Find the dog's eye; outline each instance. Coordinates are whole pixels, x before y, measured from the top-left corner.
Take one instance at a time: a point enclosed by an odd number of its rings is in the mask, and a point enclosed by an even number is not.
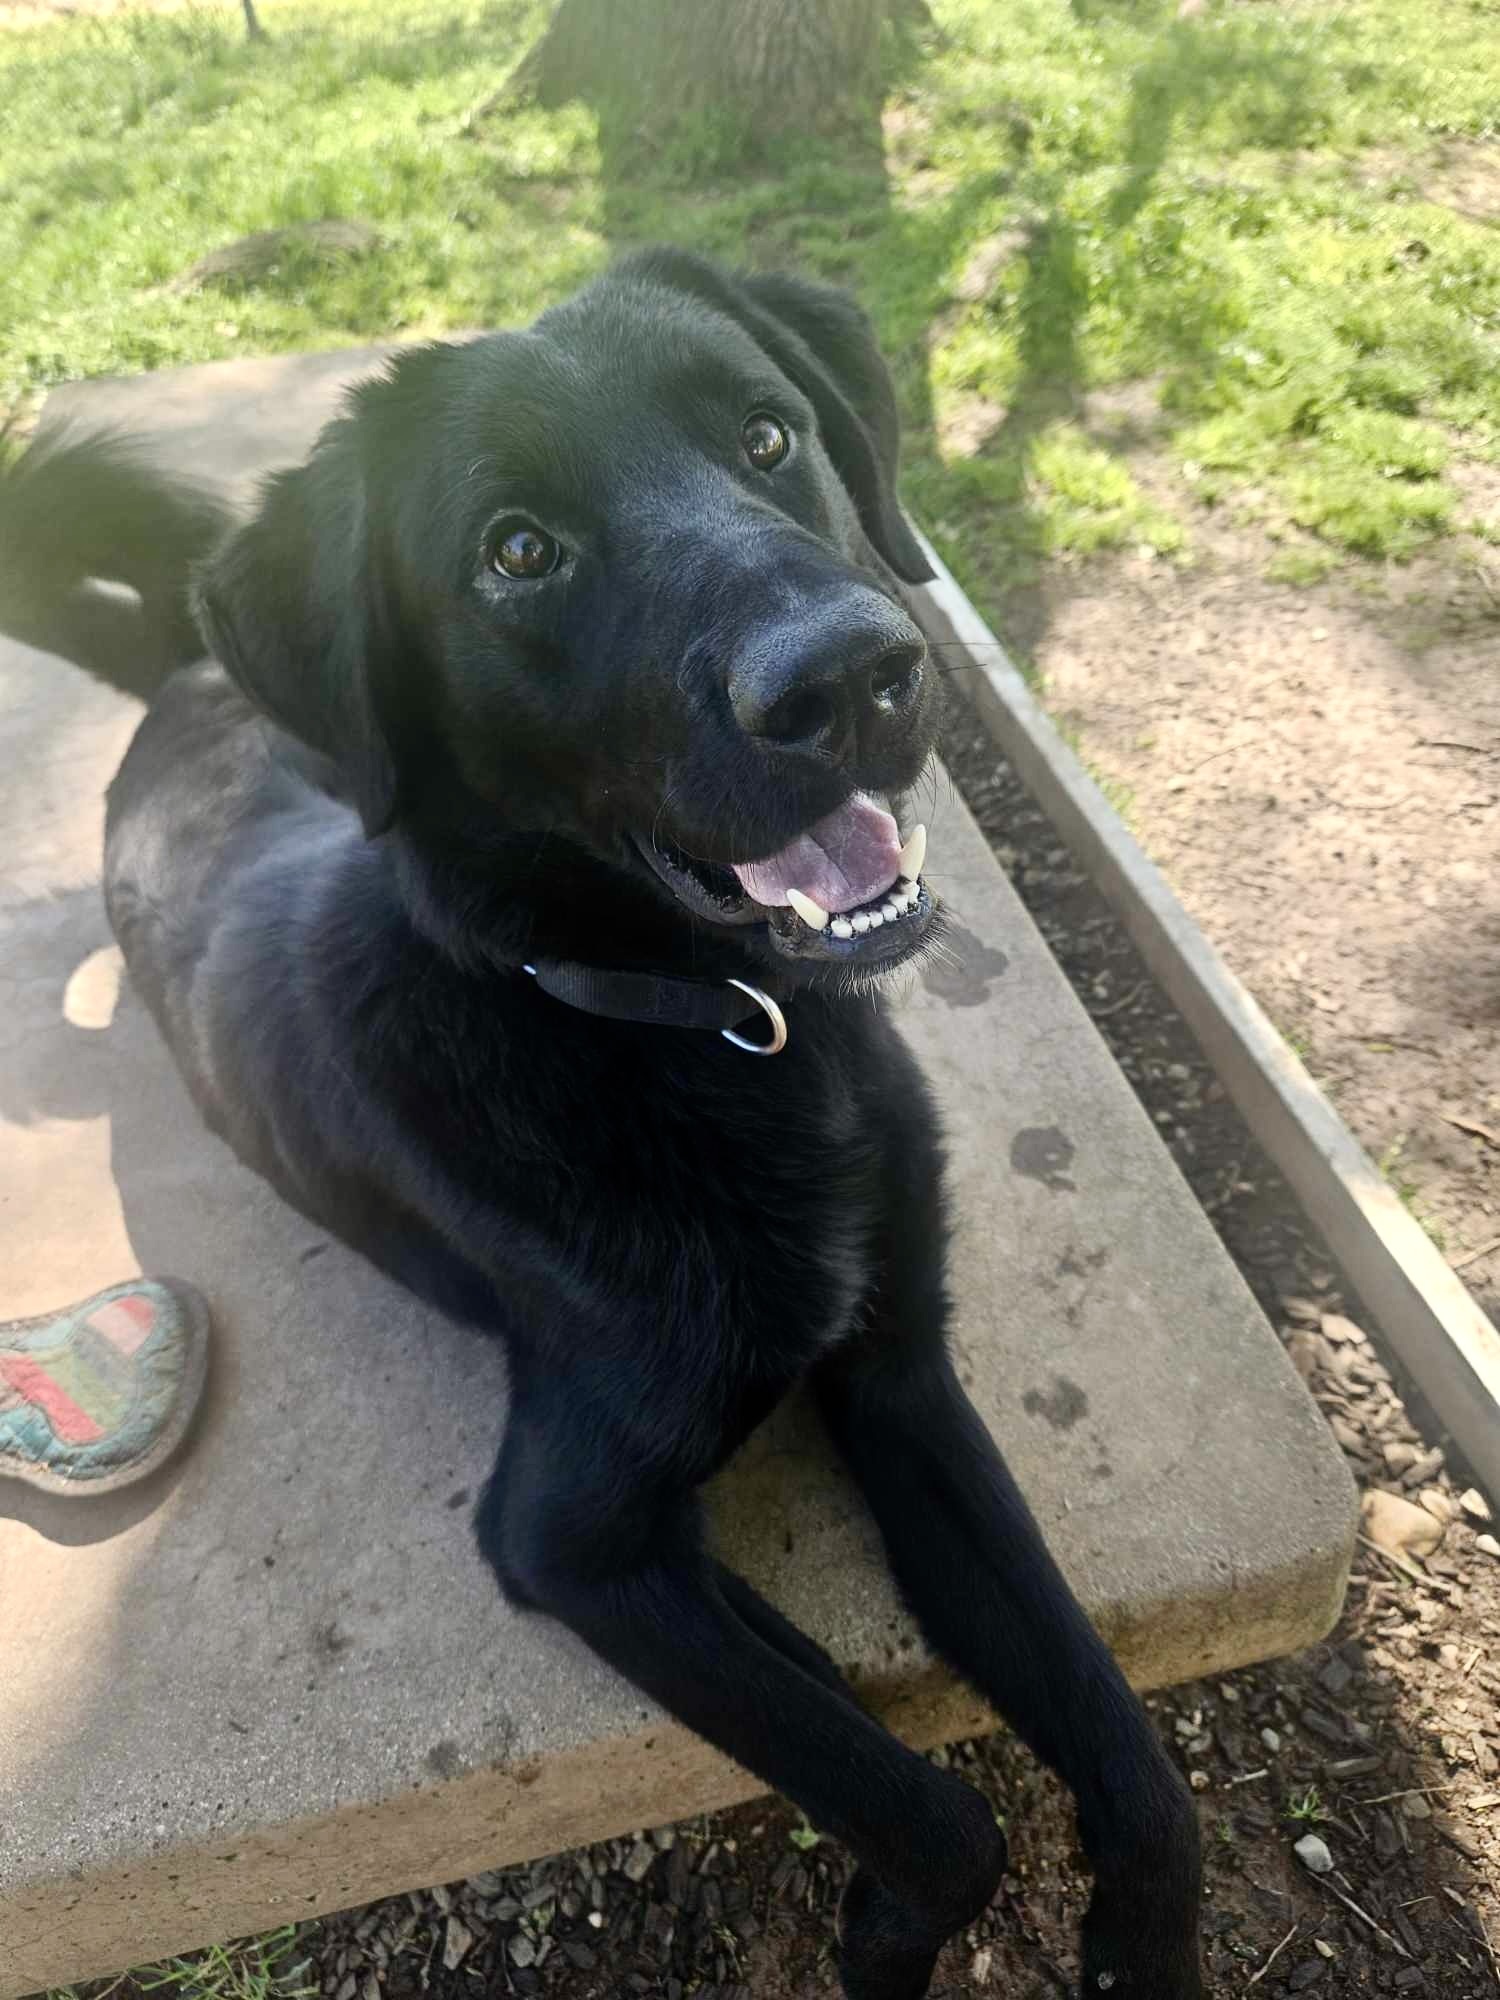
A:
[[[516,579],[529,580],[545,577],[558,567],[562,552],[554,538],[531,522],[519,519],[511,519],[500,524],[492,537],[490,559],[492,567],[503,575]]]
[[[749,461],[759,469],[768,471],[773,469],[785,459],[790,448],[790,437],[782,424],[769,414],[762,412],[748,418],[742,428],[742,443]]]

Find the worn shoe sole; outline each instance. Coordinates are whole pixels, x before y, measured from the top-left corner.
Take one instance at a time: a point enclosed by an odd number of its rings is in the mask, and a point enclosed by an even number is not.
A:
[[[0,1478],[14,1478],[48,1492],[82,1497],[112,1493],[151,1476],[180,1448],[198,1411],[207,1379],[210,1319],[206,1303],[196,1289],[180,1280],[139,1278],[107,1289],[59,1312],[0,1324]]]

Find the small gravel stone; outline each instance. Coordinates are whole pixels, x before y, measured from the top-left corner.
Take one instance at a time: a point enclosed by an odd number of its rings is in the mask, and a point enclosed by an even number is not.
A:
[[[1322,1978],[1326,1970],[1326,1963],[1320,1958],[1315,1957],[1298,1964],[1291,1973],[1287,1982],[1287,1991],[1295,1993],[1305,1991]]]
[[[1348,1688],[1354,1677],[1350,1668],[1338,1655],[1334,1655],[1326,1664],[1318,1675],[1319,1683],[1330,1696],[1337,1698]]]
[[[1487,1522],[1493,1518],[1492,1511],[1486,1498],[1478,1489],[1471,1487],[1460,1494],[1458,1504],[1464,1513],[1477,1520]]]
[[[1318,1834],[1308,1833],[1294,1844],[1294,1851],[1311,1873],[1318,1875],[1330,1873],[1334,1867],[1333,1857],[1327,1843]]]
[[[449,1915],[446,1926],[443,1959],[444,1970],[453,1971],[460,1964],[474,1943],[474,1934],[457,1915]]]
[[[1320,1316],[1319,1325],[1324,1338],[1338,1345],[1348,1344],[1358,1346],[1366,1345],[1366,1336],[1356,1324],[1344,1316],[1333,1313],[1325,1313]]]
[[[628,1880],[638,1885],[643,1881],[655,1862],[657,1851],[649,1841],[640,1838],[634,1844],[624,1862],[622,1871]]]
[[[1426,1511],[1405,1498],[1372,1488],[1364,1494],[1362,1502],[1363,1532],[1379,1547],[1393,1553],[1419,1557],[1436,1551],[1442,1539],[1443,1529]]]
[[[536,1961],[536,1947],[532,1939],[523,1931],[515,1934],[509,1941],[507,1949],[512,1962],[519,1968],[531,1967]]]
[[[1444,1466],[1446,1456],[1440,1447],[1435,1447],[1416,1459],[1403,1476],[1403,1482],[1412,1488],[1430,1482]]]
[[[1476,1535],[1474,1545],[1477,1550],[1493,1558],[1500,1559],[1500,1542],[1493,1536],[1487,1533]]]
[[[1330,1778],[1345,1780],[1366,1776],[1382,1768],[1383,1760],[1379,1755],[1366,1755],[1329,1761],[1325,1767],[1326,1773]]]
[[[1282,1740],[1280,1735],[1276,1730],[1266,1726],[1260,1730],[1260,1740],[1266,1750],[1272,1754],[1278,1753],[1282,1746]]]
[[[1352,1454],[1363,1453],[1365,1441],[1361,1431],[1337,1412],[1329,1413],[1328,1422],[1336,1441],[1343,1450]]]

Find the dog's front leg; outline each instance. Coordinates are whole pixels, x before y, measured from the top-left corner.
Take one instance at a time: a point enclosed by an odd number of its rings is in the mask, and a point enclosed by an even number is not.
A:
[[[848,2000],[921,2000],[943,1942],[978,1916],[994,1893],[1005,1864],[1005,1841],[988,1804],[973,1788],[909,1750],[862,1709],[827,1657],[747,1585],[704,1553],[692,1497],[628,1475],[625,1455],[600,1448],[597,1430],[583,1453],[576,1409],[565,1423],[535,1421],[517,1410],[477,1518],[480,1543],[512,1601],[553,1614],[674,1716],[798,1804],[816,1824],[847,1844],[861,1865],[841,1920],[841,1971]]]
[[[1084,1996],[1112,1993],[1122,2000],[1201,2000],[1197,1926],[1201,1871],[1196,1811],[1142,1708],[1059,1572],[1014,1481],[954,1374],[941,1334],[940,1283],[932,1282],[904,1302],[912,1315],[925,1309],[927,1331],[878,1309],[872,1328],[820,1368],[817,1387],[825,1416],[877,1517],[898,1582],[934,1648],[979,1690],[1076,1795],[1081,1838],[1096,1876],[1095,1892],[1084,1922]]]

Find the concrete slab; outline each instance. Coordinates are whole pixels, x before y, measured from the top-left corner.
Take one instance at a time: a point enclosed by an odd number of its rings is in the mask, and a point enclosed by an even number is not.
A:
[[[38,1312],[141,1268],[194,1279],[215,1306],[218,1346],[206,1417],[190,1454],[142,1491],[86,1506],[0,1483],[0,2000],[208,1941],[662,1821],[753,1794],[754,1781],[655,1712],[560,1629],[506,1609],[476,1557],[466,1519],[504,1418],[500,1357],[410,1300],[281,1204],[201,1129],[139,1002],[121,992],[97,891],[102,791],[134,725],[134,707],[48,656],[0,645],[0,852],[7,856],[0,891],[0,1315]],[[955,1271],[962,1370],[1079,1591],[1141,1685],[1221,1670],[1311,1641],[1331,1624],[1342,1592],[1354,1527],[1350,1479],[1303,1387],[960,803],[946,797],[935,817],[930,872],[958,915],[959,965],[935,969],[909,1002],[906,1024],[940,1090],[951,1139],[958,1224]],[[713,1496],[724,1553],[833,1651],[909,1738],[929,1744],[979,1725],[977,1704],[928,1661],[892,1594],[869,1522],[801,1405],[793,1404],[752,1441]],[[266,457],[295,457],[341,371],[326,361],[258,363],[66,392],[56,403],[148,430],[164,392],[193,465],[246,481]],[[254,393],[297,409],[301,428],[236,423],[237,398]]]

